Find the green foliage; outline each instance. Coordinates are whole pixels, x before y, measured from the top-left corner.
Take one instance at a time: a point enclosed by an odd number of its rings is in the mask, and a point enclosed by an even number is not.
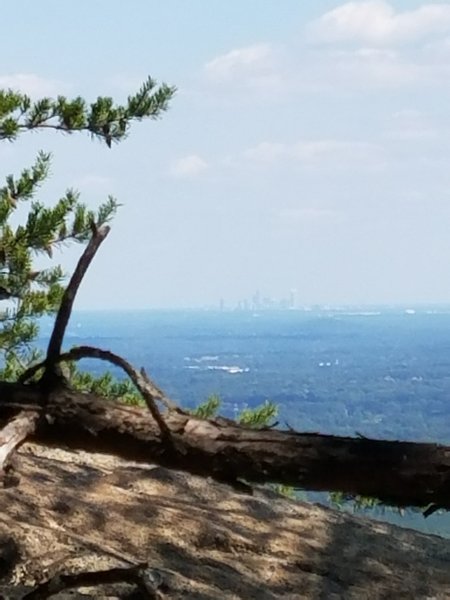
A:
[[[210,419],[216,416],[220,407],[221,403],[221,398],[215,394],[211,394],[206,400],[206,401],[196,407],[191,413],[198,418],[203,419]]]
[[[41,151],[32,166],[23,170],[17,177],[11,174],[6,176],[5,183],[0,189],[0,301],[8,300],[0,309],[0,378],[13,381],[31,363],[39,358],[32,344],[38,333],[37,318],[57,311],[62,297],[65,274],[59,264],[37,270],[34,266],[36,255],[43,254],[52,259],[55,248],[71,242],[85,243],[90,237],[93,226],[101,226],[113,217],[118,207],[117,201],[110,196],[96,211],[89,210],[80,200],[78,192],[70,189],[52,205],[36,199],[37,192],[49,176],[51,155]],[[145,118],[156,119],[166,110],[176,89],[165,84],[157,87],[155,81],[149,77],[137,93],[129,97],[125,105],[115,104],[110,97],[100,97],[90,105],[80,97],[71,100],[61,96],[55,99],[43,98],[33,102],[27,95],[10,90],[0,90],[0,140],[14,141],[24,131],[36,129],[53,129],[68,133],[85,131],[95,138],[105,142],[108,147],[126,137],[131,123]],[[132,396],[130,389],[103,376],[98,382],[77,381],[77,385],[108,390],[112,396],[123,396],[129,402]],[[26,217],[17,227],[12,224],[18,220],[15,214],[18,208],[28,203]]]
[[[354,512],[368,510],[383,506],[381,502],[375,498],[349,495],[341,492],[331,492],[329,495],[330,503],[337,508],[351,507]]]
[[[111,97],[99,97],[90,106],[81,96],[71,100],[59,95],[56,99],[44,98],[33,102],[29,96],[10,90],[0,90],[0,139],[14,141],[22,131],[40,128],[49,128],[71,133],[78,131],[87,131],[94,137],[102,140],[110,147],[112,143],[122,140],[127,134],[132,121],[147,118],[158,119],[167,109],[176,89],[163,83],[158,87],[153,79],[149,77],[136,94],[128,97],[126,105],[116,105]]]
[[[35,349],[31,349],[24,357],[22,352],[10,352],[5,354],[4,365],[0,372],[2,380],[12,382],[17,381],[18,377],[22,374],[28,364],[40,362],[42,359],[42,353]]]
[[[263,404],[252,409],[245,409],[238,415],[237,420],[242,425],[253,428],[262,428],[270,426],[278,411],[278,407],[272,403],[267,401]],[[220,396],[216,394],[212,394],[201,404],[191,411],[193,415],[201,419],[211,419],[217,416],[219,410],[222,402]]]
[[[11,174],[6,179],[6,185],[0,189],[0,286],[10,295],[12,303],[0,314],[1,329],[0,334],[0,348],[6,355],[7,360],[12,360],[13,355],[20,350],[24,360],[24,347],[28,347],[37,335],[38,330],[36,319],[43,315],[55,312],[59,306],[63,292],[64,273],[58,264],[45,269],[35,270],[33,266],[34,258],[38,253],[44,253],[52,259],[54,249],[60,245],[69,241],[84,242],[89,238],[92,224],[100,225],[108,221],[116,211],[117,203],[113,198],[109,198],[96,212],[90,211],[80,202],[78,194],[71,189],[50,208],[39,201],[32,200],[24,223],[14,228],[11,224],[11,218],[21,202],[26,202],[34,198],[38,188],[48,175],[50,158],[48,154],[40,153],[32,167],[23,171],[16,180]],[[25,363],[30,363],[31,353]]]
[[[271,486],[274,491],[281,495],[293,500],[299,500],[300,496],[293,487],[287,485],[281,484],[274,484]]]
[[[117,400],[129,405],[144,405],[145,403],[137,390],[130,380],[126,379],[119,379],[115,377],[109,372],[97,377],[89,373],[80,371],[76,368],[75,363],[68,363],[68,370],[67,377],[70,381],[72,386],[79,391],[93,393],[113,400]]]
[[[375,510],[382,514],[386,511],[394,512],[403,517],[406,512],[410,514],[415,512],[422,513],[425,509],[425,507],[412,507],[404,508],[383,503],[382,501],[376,498],[354,495],[350,495],[339,492],[333,492],[329,494],[329,499],[332,506],[339,509],[350,510],[353,512],[362,512],[373,511]]]
[[[263,404],[252,409],[244,409],[241,413],[238,418],[239,423],[248,427],[255,428],[261,428],[270,426],[278,413],[278,406],[266,400]]]

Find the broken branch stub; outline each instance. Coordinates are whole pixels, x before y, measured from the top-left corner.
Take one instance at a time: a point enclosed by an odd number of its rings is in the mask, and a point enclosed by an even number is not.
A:
[[[47,349],[44,374],[41,380],[42,385],[49,387],[53,386],[61,379],[61,375],[57,370],[58,358],[60,354],[65,333],[72,311],[73,305],[77,292],[85,274],[98,249],[108,234],[110,230],[109,226],[104,225],[99,227],[92,225],[92,235],[78,262],[67,287],[64,292],[54,325]],[[22,376],[22,380],[25,381],[25,377],[30,378],[27,372]]]
[[[0,431],[0,473],[5,474],[11,457],[13,453],[26,439],[34,433],[36,429],[36,425],[40,415],[38,411],[34,410],[24,410],[5,425]]]

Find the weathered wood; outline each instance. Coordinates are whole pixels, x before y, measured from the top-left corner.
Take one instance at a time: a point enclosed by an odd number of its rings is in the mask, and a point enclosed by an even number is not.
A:
[[[4,428],[0,432],[0,472],[5,470],[9,458],[15,449],[20,446],[21,443],[35,431],[37,420],[40,414],[36,411],[26,411],[24,410],[16,417],[6,424]]]
[[[124,458],[142,462],[153,462],[161,465],[223,480],[234,481],[239,478],[254,482],[277,482],[310,490],[333,491],[376,497],[393,504],[423,506],[433,503],[444,508],[450,508],[450,447],[433,444],[399,442],[280,431],[247,429],[226,420],[203,421],[186,414],[169,414],[166,419],[174,444],[167,444],[157,424],[152,421],[147,410],[117,404],[93,395],[61,390],[49,395],[44,404],[39,386],[0,383],[0,420],[4,422],[23,406],[33,406],[43,414],[31,439],[47,444],[114,454]]]
[[[108,234],[110,230],[109,226],[105,225],[99,227],[95,224],[91,222],[92,235],[79,260],[67,287],[64,292],[55,321],[52,333],[49,341],[47,350],[45,370],[41,381],[50,388],[59,383],[62,378],[58,362],[58,358],[60,355],[65,332],[69,321],[76,296],[79,287],[87,270],[100,246]]]
[[[159,597],[156,592],[157,586],[152,585],[152,573],[147,564],[141,564],[127,567],[117,567],[108,569],[101,571],[86,571],[78,573],[62,573],[55,576],[40,584],[32,591],[23,596],[23,600],[44,600],[64,590],[82,587],[90,587],[123,582],[133,584],[137,587],[140,593],[140,597],[150,599],[156,599]]]

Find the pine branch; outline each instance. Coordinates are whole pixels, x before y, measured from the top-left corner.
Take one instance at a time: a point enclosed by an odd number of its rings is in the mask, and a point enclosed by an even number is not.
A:
[[[157,87],[153,79],[149,77],[135,95],[128,97],[126,105],[116,105],[110,97],[100,97],[89,106],[81,97],[69,100],[62,96],[56,99],[44,98],[32,104],[27,96],[9,91],[0,91],[0,140],[15,140],[21,132],[38,129],[50,129],[65,133],[86,132],[106,143],[108,147],[126,137],[132,121],[140,121],[145,118],[158,119],[167,108],[177,89],[164,83]]]
[[[5,183],[0,189],[0,301],[6,295],[19,298],[14,306],[0,312],[0,350],[4,358],[1,369],[2,375],[11,378],[22,372],[21,361],[26,365],[33,361],[30,344],[37,337],[38,329],[37,318],[61,308],[49,347],[49,359],[44,379],[48,379],[53,368],[52,359],[60,353],[64,333],[74,300],[69,297],[73,278],[63,298],[62,270],[55,269],[39,272],[33,264],[35,253],[44,252],[52,259],[55,247],[69,241],[90,242],[91,224],[95,223],[98,231],[104,231],[103,227],[112,217],[118,206],[116,200],[110,196],[95,213],[80,202],[77,192],[69,190],[52,208],[33,200],[27,216],[16,228],[10,218],[22,202],[31,200],[49,173],[51,155],[41,152],[32,166],[22,171],[18,176],[8,175]],[[101,96],[90,104],[80,97],[69,99],[63,96],[32,101],[26,94],[9,90],[0,90],[0,140],[14,141],[23,131],[50,129],[66,133],[85,132],[109,145],[125,138],[132,123],[146,119],[158,119],[167,109],[176,89],[165,84],[159,85],[149,77],[137,92],[122,103],[115,103],[111,97]]]

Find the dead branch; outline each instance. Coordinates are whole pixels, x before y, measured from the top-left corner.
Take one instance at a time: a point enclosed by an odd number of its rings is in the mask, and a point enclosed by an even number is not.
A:
[[[53,383],[57,359],[61,352],[62,344],[66,328],[70,318],[77,291],[87,270],[99,247],[109,233],[110,229],[107,225],[99,227],[92,223],[92,235],[79,260],[74,272],[64,293],[56,318],[53,330],[48,345],[46,359],[45,371],[42,381],[49,383]],[[25,374],[21,377],[24,381],[30,377]]]
[[[69,352],[61,354],[55,359],[55,363],[80,360],[84,358],[94,358],[109,362],[121,368],[127,374],[142,396],[153,418],[158,425],[163,435],[170,438],[170,432],[156,404],[157,400],[168,402],[174,407],[177,406],[167,399],[159,388],[152,382],[143,369],[139,372],[126,360],[112,352],[89,346],[73,347]],[[42,368],[46,368],[47,360],[46,360],[29,368],[26,374],[26,379],[33,376],[36,372]]]

